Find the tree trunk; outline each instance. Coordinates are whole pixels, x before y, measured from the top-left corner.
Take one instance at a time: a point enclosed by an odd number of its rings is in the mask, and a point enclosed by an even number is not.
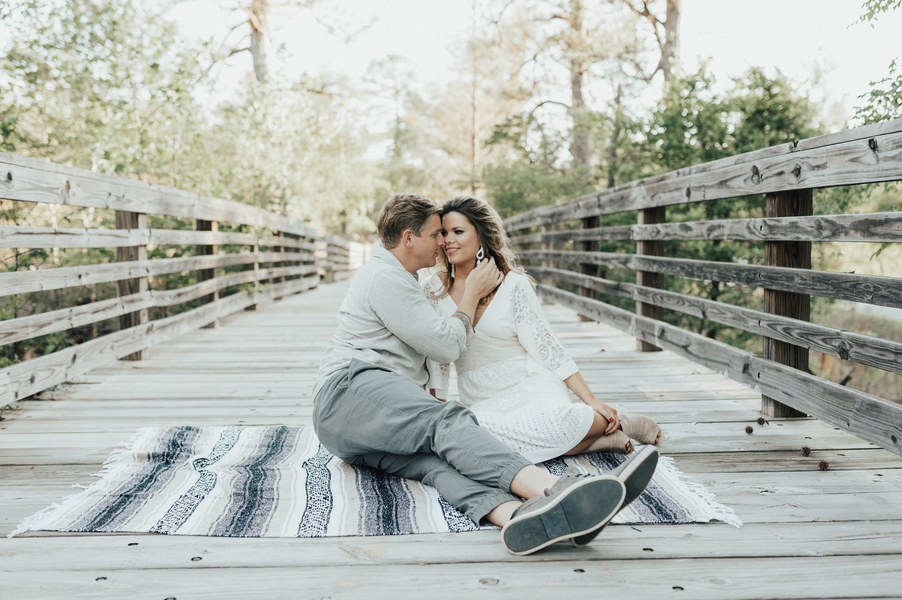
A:
[[[618,157],[618,149],[617,145],[622,133],[622,128],[620,121],[622,106],[622,85],[618,84],[617,91],[614,101],[615,114],[614,117],[614,126],[609,144],[608,188],[613,188],[616,182],[615,176],[619,160]]]
[[[248,20],[251,30],[251,36],[250,51],[252,55],[256,80],[261,83],[265,82],[268,76],[268,70],[266,48],[267,22],[268,12],[269,11],[268,0],[253,0],[250,6],[246,9],[248,13]]]
[[[585,121],[585,100],[583,94],[583,84],[586,70],[585,59],[581,49],[584,43],[583,20],[583,9],[582,0],[572,0],[570,18],[572,41],[569,48],[572,54],[570,64],[571,86],[571,114],[573,121],[573,137],[570,150],[573,160],[573,167],[575,171],[586,171],[589,166],[589,134]]]
[[[470,125],[471,129],[470,136],[470,193],[475,196],[476,192],[476,183],[478,152],[477,119],[477,108],[478,70],[476,36],[477,36],[476,15],[477,7],[476,0],[473,0],[471,8],[472,12],[471,35],[472,86],[471,91],[471,121]]]
[[[666,19],[664,22],[664,36],[659,67],[662,71],[664,78],[665,84],[671,80],[678,67],[680,51],[679,38],[679,30],[681,15],[681,0],[667,0]]]

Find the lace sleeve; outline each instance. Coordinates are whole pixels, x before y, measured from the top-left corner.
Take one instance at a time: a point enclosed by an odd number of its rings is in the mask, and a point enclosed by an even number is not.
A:
[[[450,363],[439,362],[427,357],[426,365],[429,375],[429,379],[426,385],[426,390],[434,389],[437,398],[444,400],[448,399],[449,392],[450,372]],[[424,285],[424,293],[438,315],[442,317],[439,305],[439,297],[431,284],[431,280],[427,280]]]
[[[529,355],[552,371],[562,380],[578,372],[577,366],[556,337],[542,314],[541,309],[537,296],[530,286],[522,280],[517,282],[513,289],[511,301],[513,307],[516,329],[519,340]]]

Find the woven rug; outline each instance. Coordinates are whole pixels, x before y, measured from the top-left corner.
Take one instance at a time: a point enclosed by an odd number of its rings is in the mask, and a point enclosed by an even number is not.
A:
[[[201,428],[185,427],[139,429],[125,448],[116,451],[105,464],[99,480],[79,493],[26,519],[11,536],[28,531],[101,532],[150,532],[167,534],[244,537],[290,537],[359,536],[469,531],[479,528],[474,522],[453,508],[432,487],[364,467],[354,467],[334,457],[321,446],[311,428],[278,426]],[[674,467],[670,458],[662,457],[653,481],[641,498],[622,511],[613,523],[677,523],[723,521],[738,526],[742,525],[731,509],[720,504],[699,484],[692,482]],[[548,461],[542,465],[553,474],[576,473],[606,473],[625,459],[614,453],[597,453]]]

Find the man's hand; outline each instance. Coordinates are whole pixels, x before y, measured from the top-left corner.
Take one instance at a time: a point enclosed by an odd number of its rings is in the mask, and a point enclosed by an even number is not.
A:
[[[494,263],[494,259],[490,257],[481,261],[467,277],[465,285],[465,295],[472,294],[477,300],[489,295],[502,283],[504,276]]]

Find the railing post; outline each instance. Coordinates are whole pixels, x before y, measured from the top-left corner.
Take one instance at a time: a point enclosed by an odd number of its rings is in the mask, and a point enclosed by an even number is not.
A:
[[[580,273],[585,275],[598,276],[598,266],[590,263],[580,263]],[[580,243],[581,252],[597,252],[599,244],[597,240],[585,240]],[[581,229],[593,229],[598,227],[599,221],[598,216],[586,217],[581,220]],[[591,288],[584,287],[580,287],[579,290],[580,295],[587,298],[596,299],[595,291]],[[580,315],[580,321],[592,321],[594,320],[584,315]]]
[[[638,210],[638,225],[665,223],[666,219],[666,207],[654,207]],[[664,256],[664,241],[638,240],[636,255],[653,256]],[[636,284],[643,286],[657,288],[663,288],[663,274],[643,271],[636,271]],[[636,315],[643,316],[663,321],[663,308],[650,304],[636,301]],[[661,351],[658,347],[648,342],[637,338],[637,352],[648,352]]]
[[[115,210],[115,229],[142,230],[147,230],[147,216],[143,213]],[[142,277],[135,279],[117,280],[117,292],[119,297],[146,292],[148,288],[148,277]],[[116,262],[147,261],[147,245],[137,246],[116,248]],[[136,312],[126,314],[119,317],[120,330],[149,322],[149,316],[147,308]],[[144,349],[125,356],[122,360],[143,360],[148,358],[148,350]]]
[[[285,277],[273,277],[269,282],[275,291],[275,286],[285,281]],[[271,252],[284,252],[285,249],[283,245],[276,245],[271,248]],[[271,268],[278,268],[287,265],[282,261],[271,263]],[[281,300],[283,296],[274,291],[273,298],[275,300]],[[282,232],[277,232],[276,237],[281,240],[284,235]]]
[[[259,274],[259,262],[255,261],[256,262],[244,264],[243,270],[251,270],[254,272],[253,287],[255,292],[259,292],[259,283],[260,279]],[[249,246],[250,253],[255,254],[259,251],[259,245],[255,243],[255,244]],[[246,307],[244,310],[249,311],[253,311],[257,309],[257,304],[253,304]]]
[[[812,245],[810,241],[765,241],[765,264],[769,266],[811,269],[811,253]],[[766,194],[766,217],[771,218],[782,217],[809,216],[813,215],[813,191],[808,189]],[[810,295],[790,292],[764,289],[764,310],[769,313],[810,322]],[[763,342],[763,357],[787,365],[805,372],[809,372],[809,352],[807,348],[764,337]],[[762,413],[775,418],[805,417],[805,414],[766,396],[762,396]]]
[[[541,251],[554,251],[554,242],[543,238],[541,242]],[[541,264],[542,268],[554,268],[555,262],[542,257]],[[543,225],[539,228],[542,234],[548,233],[552,231],[552,225]]]
[[[196,222],[196,230],[214,232],[218,231],[218,223],[214,221],[200,220],[199,218]],[[216,278],[217,268],[197,270],[197,279],[198,283]],[[217,245],[197,245],[196,252],[197,256],[217,255]],[[214,291],[213,293],[203,296],[198,299],[198,307],[215,301],[219,299],[219,291]],[[215,320],[202,328],[214,328],[219,324]]]

